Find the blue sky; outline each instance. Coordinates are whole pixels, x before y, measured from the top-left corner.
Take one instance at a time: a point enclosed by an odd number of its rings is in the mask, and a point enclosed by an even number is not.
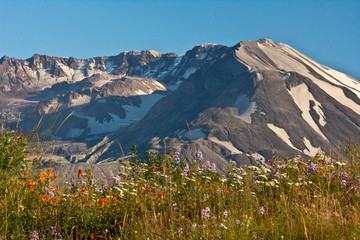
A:
[[[210,43],[233,45],[243,40],[257,40],[264,37],[288,44],[322,64],[347,73],[360,80],[360,1],[311,0],[243,1],[228,0],[196,1],[185,0],[149,1],[142,0],[122,1],[102,1],[90,0],[86,1],[4,0],[0,0],[0,54],[23,59],[31,57],[34,53],[81,58],[87,58],[96,56],[115,55],[123,51],[152,49],[163,53],[174,52],[181,55],[197,44]]]

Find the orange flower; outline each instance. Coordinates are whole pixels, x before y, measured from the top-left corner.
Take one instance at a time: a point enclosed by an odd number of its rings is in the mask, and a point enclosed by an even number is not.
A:
[[[84,194],[86,193],[86,189],[83,188],[82,191],[83,195]]]
[[[111,200],[113,200],[113,203],[114,205],[118,203],[118,199],[115,197]]]
[[[103,208],[106,203],[107,199],[106,198],[102,198],[104,199],[101,199],[99,203],[100,207],[100,209]]]
[[[164,165],[162,165],[162,171],[165,175],[166,171],[166,166]]]
[[[54,176],[54,180],[56,180],[58,178],[58,174],[55,174]]]
[[[82,169],[79,169],[78,172],[78,177],[81,178],[83,174],[83,173]]]
[[[46,195],[41,195],[40,198],[40,200],[44,200],[45,201],[50,200],[50,196]]]
[[[32,190],[34,188],[34,184],[33,183],[29,183],[28,186],[29,190]]]
[[[161,193],[160,195],[162,199],[165,198],[165,193]]]
[[[39,181],[41,182],[45,181],[45,178],[43,174],[39,174],[38,177]]]

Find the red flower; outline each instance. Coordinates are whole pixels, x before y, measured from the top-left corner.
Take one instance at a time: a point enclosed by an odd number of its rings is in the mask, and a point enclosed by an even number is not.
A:
[[[162,193],[160,194],[161,198],[165,198],[165,193]]]
[[[90,234],[89,237],[91,238],[95,238],[96,237],[95,234]]]
[[[86,193],[86,189],[83,188],[82,191],[82,193],[86,194],[84,193]]]
[[[155,170],[155,166],[153,164],[152,169],[153,173]]]
[[[78,172],[78,177],[81,178],[83,174],[83,173],[82,169],[79,169]]]
[[[274,161],[272,159],[268,159],[270,160],[268,161],[270,165],[273,165]]]
[[[102,208],[103,208],[106,203],[107,199],[106,198],[102,198],[104,199],[101,199],[99,203],[101,209]]]
[[[164,165],[162,165],[162,171],[165,175],[166,170],[166,166]]]

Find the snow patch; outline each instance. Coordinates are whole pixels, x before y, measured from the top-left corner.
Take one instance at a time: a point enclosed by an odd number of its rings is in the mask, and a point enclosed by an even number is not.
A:
[[[294,144],[292,144],[289,136],[285,130],[276,126],[275,125],[271,123],[267,123],[268,128],[272,130],[277,136],[289,146],[294,149],[298,151],[301,151],[292,145]]]
[[[235,116],[235,117],[240,119],[245,122],[249,124],[251,124],[252,118],[251,120],[251,116],[256,110],[256,103],[254,102],[250,102],[250,99],[245,95],[239,95],[234,104],[233,107],[235,107],[238,109],[239,115]]]
[[[292,97],[297,106],[299,107],[302,112],[302,116],[305,121],[322,137],[326,140],[328,141],[326,137],[322,132],[313,119],[310,114],[310,102],[311,100],[315,102],[315,106],[314,109],[320,117],[319,124],[323,126],[326,124],[324,113],[322,112],[320,103],[316,101],[312,94],[309,91],[307,86],[303,83],[299,85],[288,90],[289,93]]]
[[[304,136],[303,141],[306,147],[307,148],[303,150],[303,153],[311,157],[315,156],[320,150],[321,152],[321,149],[319,148],[313,147],[310,141],[305,137]]]
[[[75,99],[73,99],[70,101],[69,106],[77,106],[85,104],[90,102],[91,101],[91,97],[86,95],[81,95],[81,96]]]
[[[117,115],[110,113],[108,114],[111,116],[111,120],[109,121],[103,121],[102,123],[96,120],[96,118],[92,117],[87,117],[88,121],[88,128],[90,129],[90,133],[93,134],[100,134],[104,133],[113,132],[117,130],[121,125],[122,119],[117,116]]]
[[[193,67],[189,67],[185,73],[183,75],[184,78],[186,79],[192,74],[196,72],[197,68]]]
[[[164,97],[164,95],[156,94],[152,94],[150,95],[144,95],[140,96],[141,100],[141,102],[140,107],[127,105],[123,106],[126,112],[126,118],[122,119],[120,125],[122,126],[126,126],[138,120],[142,119],[153,106],[157,101]]]
[[[213,142],[218,144],[222,146],[231,152],[231,154],[242,154],[243,152],[239,150],[235,147],[234,146],[231,142],[227,141],[222,141],[215,137],[209,137],[208,139]]]

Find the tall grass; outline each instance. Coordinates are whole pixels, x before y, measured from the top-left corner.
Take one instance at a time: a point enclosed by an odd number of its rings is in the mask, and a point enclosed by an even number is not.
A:
[[[238,166],[232,161],[232,168],[224,175],[216,172],[216,165],[204,159],[199,149],[192,165],[177,152],[165,155],[158,155],[147,152],[141,158],[133,146],[133,162],[121,163],[119,174],[110,180],[104,176],[96,183],[93,175],[89,170],[77,169],[78,178],[62,184],[58,183],[59,176],[50,169],[45,171],[32,169],[32,165],[12,166],[17,171],[1,168],[0,189],[0,239],[240,239],[360,239],[360,157],[358,145],[351,142],[343,147],[346,158],[330,157],[320,153],[310,160],[304,160],[299,157],[292,159],[275,157],[268,160],[267,166]],[[20,144],[15,153],[9,151],[8,156],[18,153],[26,159],[25,151],[26,145],[20,137],[12,145]],[[8,141],[2,132],[0,147],[4,147]]]

